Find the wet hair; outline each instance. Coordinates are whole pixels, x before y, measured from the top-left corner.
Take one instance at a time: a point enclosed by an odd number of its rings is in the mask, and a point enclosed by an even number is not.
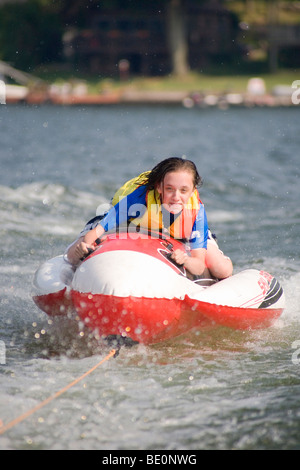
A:
[[[202,179],[198,172],[195,164],[191,161],[186,159],[175,157],[171,157],[162,161],[155,166],[150,172],[146,179],[146,185],[148,190],[154,189],[163,181],[167,173],[172,172],[180,171],[182,170],[190,172],[192,174],[194,187],[200,187],[202,183]]]

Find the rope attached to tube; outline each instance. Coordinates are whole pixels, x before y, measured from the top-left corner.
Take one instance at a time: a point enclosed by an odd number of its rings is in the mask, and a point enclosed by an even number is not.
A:
[[[7,431],[26,419],[37,411],[45,406],[52,401],[57,398],[97,369],[97,368],[112,357],[114,357],[118,354],[118,350],[112,349],[109,354],[98,363],[80,377],[76,379],[66,386],[34,407],[5,425],[1,425],[1,419],[0,422],[0,435],[4,434]]]

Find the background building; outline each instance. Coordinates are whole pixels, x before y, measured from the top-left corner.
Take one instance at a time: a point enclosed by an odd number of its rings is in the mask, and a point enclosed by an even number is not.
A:
[[[143,11],[132,13],[120,10],[103,12],[93,17],[88,27],[80,31],[70,29],[64,36],[64,54],[69,61],[90,72],[98,72],[105,75],[113,75],[119,72],[119,67],[126,74],[126,67],[130,67],[130,73],[137,75],[159,75],[169,73],[173,70],[171,30],[170,17],[166,7],[159,13],[151,13]],[[203,6],[191,5],[184,10],[184,16],[181,20],[185,31],[183,42],[186,47],[186,66],[191,69],[199,69],[209,62],[217,60],[230,60],[232,55],[240,53],[236,40],[238,29],[236,16],[216,2],[210,2]]]

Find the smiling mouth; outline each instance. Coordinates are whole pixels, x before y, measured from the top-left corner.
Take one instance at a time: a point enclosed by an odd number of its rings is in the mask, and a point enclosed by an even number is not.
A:
[[[169,206],[167,207],[169,211],[173,213],[177,213],[181,211],[182,209],[182,204],[178,203],[174,203],[173,205],[172,203],[167,205]]]

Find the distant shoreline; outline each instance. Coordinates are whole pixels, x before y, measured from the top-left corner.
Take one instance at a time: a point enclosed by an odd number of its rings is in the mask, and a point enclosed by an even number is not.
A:
[[[284,93],[278,95],[270,93],[252,94],[247,92],[243,93],[209,93],[182,91],[142,91],[136,90],[110,91],[103,93],[87,93],[84,91],[80,92],[75,90],[30,90],[25,87],[7,85],[6,104],[16,104],[41,105],[48,104],[66,106],[103,106],[124,104],[129,105],[180,105],[186,108],[191,108],[195,107],[204,108],[210,108],[215,107],[223,109],[230,107],[282,107],[295,106],[296,103],[292,101],[292,87],[289,94],[287,89]]]

